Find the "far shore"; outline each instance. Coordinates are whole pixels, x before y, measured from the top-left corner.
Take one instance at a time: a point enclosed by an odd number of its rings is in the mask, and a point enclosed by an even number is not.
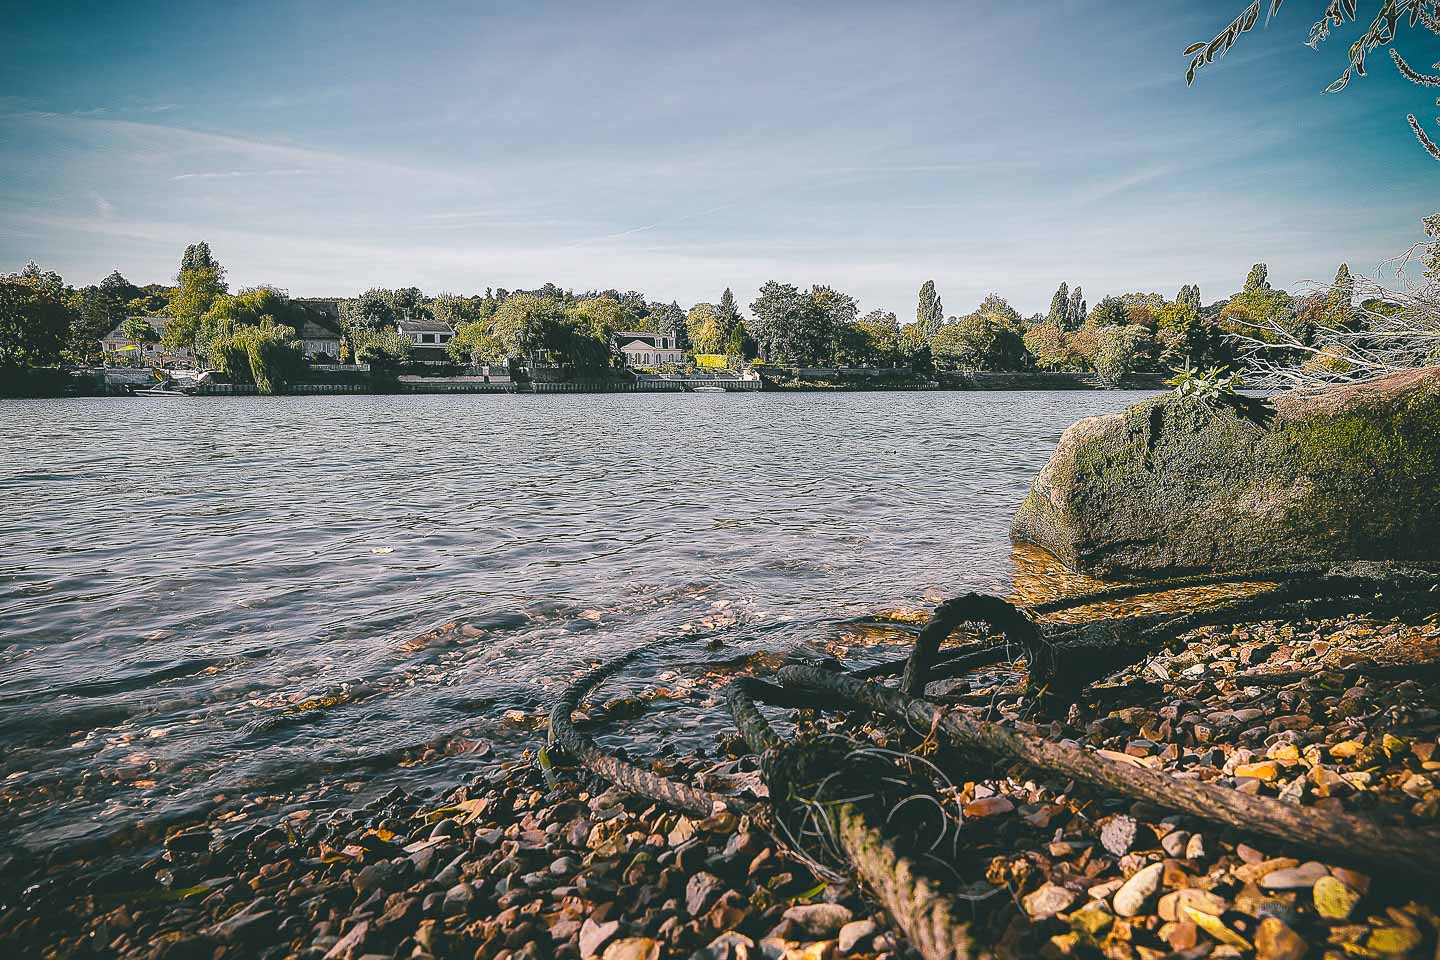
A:
[[[1090,391],[1112,389],[1163,390],[1164,374],[1140,373],[1127,375],[1119,384],[1105,384],[1092,373],[1080,371],[942,371],[931,374],[873,375],[835,375],[827,371],[764,371],[759,378],[669,375],[642,375],[632,378],[597,381],[580,380],[522,381],[461,376],[361,376],[312,378],[286,385],[282,393],[290,396],[369,394],[453,394],[693,393],[800,392],[1026,391]],[[52,369],[31,371],[22,379],[0,385],[0,398],[36,398],[74,396],[145,396],[166,383],[161,374],[144,368]],[[255,385],[208,382],[196,384],[176,380],[178,391],[197,396],[254,396]]]

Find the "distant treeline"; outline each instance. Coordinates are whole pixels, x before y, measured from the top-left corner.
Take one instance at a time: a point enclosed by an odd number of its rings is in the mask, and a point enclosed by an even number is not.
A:
[[[947,315],[933,280],[920,286],[913,321],[902,323],[895,312],[877,309],[861,314],[857,299],[831,286],[766,282],[743,313],[731,291],[691,307],[649,300],[642,292],[608,290],[577,293],[549,283],[535,290],[488,289],[481,295],[425,294],[417,288],[373,289],[339,301],[330,319],[276,287],[262,286],[230,293],[223,268],[203,240],[186,248],[173,284],[134,285],[116,270],[98,284],[76,288],[34,264],[0,279],[0,369],[102,363],[100,340],[117,327],[131,341],[159,340],[166,351],[190,350],[200,363],[265,387],[293,376],[305,364],[296,333],[306,322],[335,323],[342,361],[403,361],[413,352],[413,342],[396,331],[407,318],[440,321],[456,332],[446,349],[455,362],[480,363],[511,359],[546,362],[588,373],[623,366],[614,333],[632,331],[669,335],[687,353],[729,355],[737,364],[757,359],[784,366],[907,365],[919,370],[1088,370],[1113,383],[1129,372],[1234,361],[1231,332],[1276,325],[1303,341],[1316,330],[1355,323],[1348,266],[1341,264],[1332,287],[1300,298],[1270,286],[1265,263],[1254,265],[1239,293],[1204,305],[1198,285],[1184,285],[1171,299],[1157,292],[1112,294],[1089,306],[1080,285],[1059,284],[1047,313],[1023,317],[1000,294],[989,294],[969,313]]]

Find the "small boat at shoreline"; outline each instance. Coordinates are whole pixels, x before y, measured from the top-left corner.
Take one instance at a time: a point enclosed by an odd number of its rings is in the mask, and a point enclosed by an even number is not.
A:
[[[196,395],[196,388],[192,386],[188,388],[182,387],[174,380],[168,380],[151,387],[132,390],[132,396],[139,397],[191,397]]]
[[[726,388],[722,386],[712,385],[704,385],[691,388],[691,392],[698,393],[724,393],[728,392]]]

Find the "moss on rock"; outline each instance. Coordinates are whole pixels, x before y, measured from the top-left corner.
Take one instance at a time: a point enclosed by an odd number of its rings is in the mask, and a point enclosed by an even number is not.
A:
[[[1236,569],[1276,563],[1353,559],[1440,561],[1440,368],[1426,368],[1359,385],[1278,395],[1272,403],[1243,397],[1212,406],[1195,399],[1166,395],[1138,404],[1121,413],[1086,419],[1068,429],[1013,520],[1012,537],[1045,548],[1076,570],[1102,574],[1149,573],[1201,569]]]

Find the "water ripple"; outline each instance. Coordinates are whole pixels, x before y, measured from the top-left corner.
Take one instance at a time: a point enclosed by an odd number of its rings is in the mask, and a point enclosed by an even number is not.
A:
[[[648,710],[621,734],[673,750],[706,745],[725,724],[712,685],[749,658],[778,656],[799,641],[845,650],[905,643],[905,629],[863,618],[968,589],[1005,589],[1012,573],[1006,536],[1010,515],[1065,426],[1081,416],[1118,409],[1136,398],[1122,393],[827,394],[823,395],[318,397],[280,399],[0,401],[0,534],[0,798],[9,826],[34,846],[86,839],[137,821],[161,822],[243,792],[341,775],[372,791],[398,780],[448,782],[534,740],[535,713],[571,676],[600,659],[668,635],[696,636],[607,684],[602,697],[645,694]]]

